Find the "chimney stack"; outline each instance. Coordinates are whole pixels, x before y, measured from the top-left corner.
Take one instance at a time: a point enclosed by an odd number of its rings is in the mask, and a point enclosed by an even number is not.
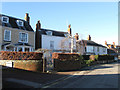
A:
[[[41,25],[40,20],[39,20],[36,25],[36,31],[41,29]]]
[[[75,38],[77,40],[79,40],[79,37],[78,33],[76,33]]]
[[[68,32],[70,35],[71,36],[72,36],[71,25],[69,23],[68,28]]]
[[[25,21],[27,21],[30,25],[30,18],[28,13],[26,13],[25,16]]]
[[[105,41],[105,45],[107,45],[107,41]]]
[[[87,39],[90,40],[91,40],[91,36],[89,34]]]

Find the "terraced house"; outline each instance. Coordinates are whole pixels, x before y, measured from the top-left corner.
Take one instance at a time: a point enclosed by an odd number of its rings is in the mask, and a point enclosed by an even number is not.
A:
[[[34,51],[35,45],[35,35],[34,31],[30,25],[30,18],[28,13],[26,13],[25,16],[25,20],[9,16],[1,14],[0,15],[0,51],[20,51],[24,52],[27,51],[31,52]]]

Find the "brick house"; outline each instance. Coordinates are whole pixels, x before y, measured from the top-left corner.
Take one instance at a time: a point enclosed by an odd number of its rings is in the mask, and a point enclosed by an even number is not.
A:
[[[107,54],[107,48],[106,47],[91,40],[91,36],[89,34],[88,39],[89,40],[77,40],[77,44],[78,52],[80,52],[83,56],[83,54],[86,55],[100,55]],[[78,48],[81,47],[80,49]]]
[[[0,51],[24,51],[22,52],[29,51],[34,51],[35,45],[35,35],[34,31],[30,25],[29,22],[30,22],[30,18],[28,13],[26,13],[25,16],[25,20],[9,16],[1,14],[0,15]]]
[[[41,28],[41,24],[39,20],[36,25],[36,37],[35,41],[36,39],[35,43],[35,47],[36,51],[38,49],[48,49],[54,51],[52,52],[65,51],[70,52],[71,46],[71,37],[70,39],[71,33],[71,28],[69,24],[68,32],[64,32],[55,30],[45,29]],[[75,43],[76,45],[76,41],[73,42],[76,47]],[[76,48],[75,46],[74,49]],[[75,38],[74,39],[75,41]]]

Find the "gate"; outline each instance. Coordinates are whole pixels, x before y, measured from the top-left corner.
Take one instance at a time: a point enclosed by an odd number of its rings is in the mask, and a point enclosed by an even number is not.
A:
[[[54,67],[53,64],[54,66],[52,59],[52,51],[50,50],[48,50],[44,52],[45,65],[46,66],[45,69],[47,71],[52,71]]]
[[[35,51],[38,52],[42,52],[43,54],[43,72],[48,71],[52,71],[54,67],[54,62],[52,60],[52,55],[53,51],[52,50],[44,49],[39,49]]]

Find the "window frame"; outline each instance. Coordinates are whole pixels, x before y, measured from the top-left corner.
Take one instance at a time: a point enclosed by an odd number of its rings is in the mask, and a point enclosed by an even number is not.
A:
[[[20,26],[24,27],[22,26],[24,26],[24,22],[21,20],[16,20],[17,25]],[[22,24],[20,25],[20,21]]]
[[[9,18],[5,16],[2,16],[2,20],[2,22],[5,23],[9,23]],[[7,20],[8,21],[4,21],[3,19],[6,18]]]
[[[11,40],[11,30],[4,30],[4,41],[12,41]],[[10,35],[9,40],[8,40],[5,38],[6,34],[6,31],[9,31],[10,33]]]
[[[50,49],[54,50],[54,41],[50,41]],[[51,46],[52,46],[52,47],[51,48]]]
[[[23,32],[19,32],[19,42],[26,43],[28,43],[28,33]],[[20,40],[21,38],[20,34],[24,34],[23,33],[27,35],[27,41],[22,41]]]

